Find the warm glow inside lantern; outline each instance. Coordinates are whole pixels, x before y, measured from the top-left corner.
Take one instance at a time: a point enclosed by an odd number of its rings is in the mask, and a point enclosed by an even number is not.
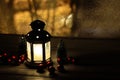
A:
[[[29,32],[26,36],[27,51],[27,57],[26,64],[29,66],[34,67],[39,66],[39,64],[47,65],[45,64],[49,61],[51,61],[51,44],[50,40],[51,36],[47,31],[43,30],[45,25],[45,24],[44,22],[39,20],[34,20],[36,21],[33,21],[30,25],[32,29],[33,30]]]

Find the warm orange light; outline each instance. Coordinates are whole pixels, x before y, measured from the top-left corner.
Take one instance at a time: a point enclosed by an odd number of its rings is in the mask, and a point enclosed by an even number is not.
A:
[[[43,46],[44,44],[33,44],[33,52],[34,56],[33,54],[34,61],[43,61]],[[45,43],[45,57],[46,60],[50,58],[51,54],[50,56],[50,42],[46,42],[48,43]],[[29,59],[30,61],[32,56],[31,53],[31,47],[29,42],[27,42],[27,50],[28,54],[27,55]]]
[[[33,44],[33,48],[34,58],[35,61],[43,60],[43,51],[42,44]]]

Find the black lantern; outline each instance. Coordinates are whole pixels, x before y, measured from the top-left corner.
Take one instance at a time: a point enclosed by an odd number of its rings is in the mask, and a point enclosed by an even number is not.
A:
[[[32,29],[32,32],[31,30],[28,34],[27,32],[26,38],[27,50],[27,57],[26,62],[27,66],[32,67],[37,67],[41,64],[44,64],[42,65],[46,66],[48,62],[51,62],[51,44],[50,40],[51,36],[47,31],[43,30],[45,25],[46,24],[42,21],[40,20],[36,20],[32,22],[31,23],[30,25]]]

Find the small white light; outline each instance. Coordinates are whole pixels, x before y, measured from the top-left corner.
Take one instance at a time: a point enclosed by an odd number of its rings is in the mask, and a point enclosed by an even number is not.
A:
[[[40,29],[37,30],[40,31]]]
[[[20,37],[23,39],[24,39],[24,37]]]
[[[49,37],[48,33],[46,36]]]
[[[37,40],[39,37],[40,36],[36,36]]]
[[[29,36],[29,34],[26,35]]]

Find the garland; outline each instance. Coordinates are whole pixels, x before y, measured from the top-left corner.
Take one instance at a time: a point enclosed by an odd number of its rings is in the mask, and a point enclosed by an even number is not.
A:
[[[16,55],[4,52],[1,51],[0,54],[0,64],[4,65],[2,64],[9,65],[19,65],[23,63],[24,63],[25,57],[25,55],[24,54],[18,55]]]

